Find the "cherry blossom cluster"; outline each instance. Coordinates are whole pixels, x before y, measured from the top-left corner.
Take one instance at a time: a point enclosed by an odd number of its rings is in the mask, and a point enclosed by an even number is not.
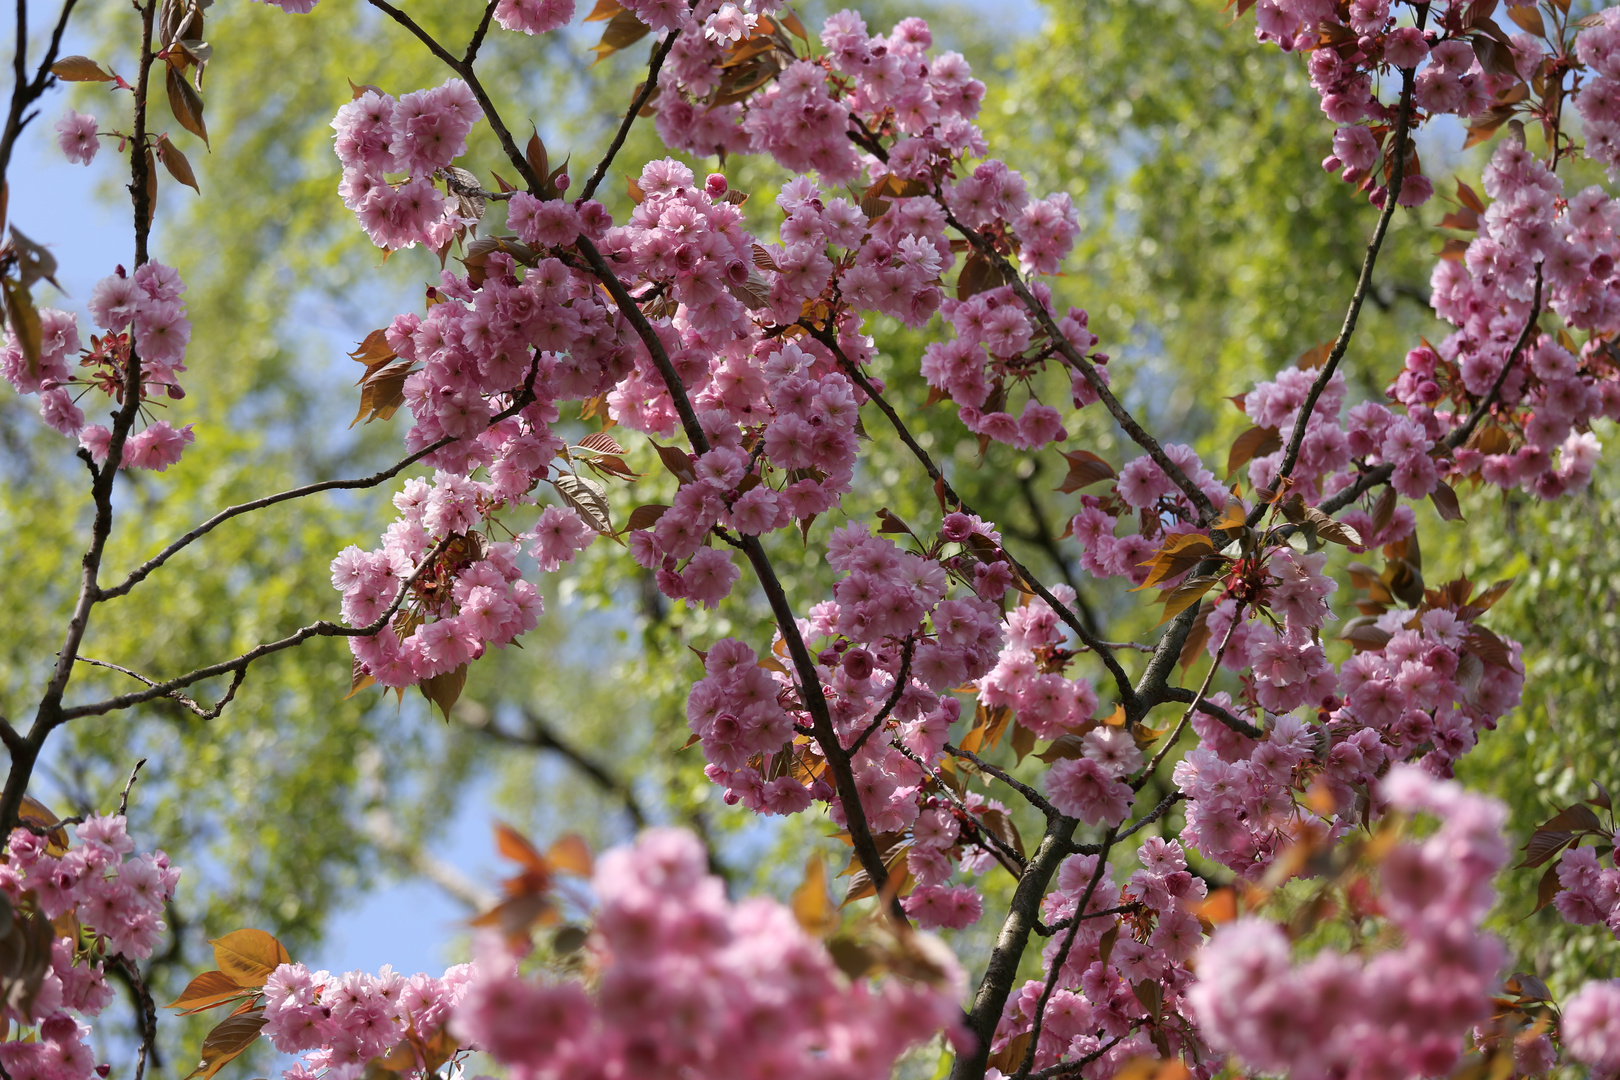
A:
[[[1620,328],[1620,302],[1613,282],[1620,208],[1597,186],[1566,197],[1561,179],[1518,143],[1508,140],[1500,144],[1484,174],[1485,192],[1492,200],[1463,261],[1441,260],[1432,278],[1435,311],[1458,328],[1434,349],[1413,349],[1393,392],[1413,413],[1454,400],[1455,411],[1435,413],[1441,431],[1459,425],[1467,414],[1464,395],[1482,399],[1500,382],[1499,427],[1489,429],[1496,445],[1478,440],[1456,452],[1456,471],[1505,488],[1520,487],[1546,500],[1582,490],[1588,484],[1600,447],[1589,426],[1596,417],[1620,418],[1620,370],[1608,339]],[[1543,307],[1557,313],[1570,328],[1590,332],[1588,344],[1577,351],[1571,338],[1534,334],[1515,352],[1538,293]]]
[[[102,393],[122,405],[131,349],[139,356],[141,371],[140,393],[143,404],[161,394],[175,400],[185,397],[179,379],[192,329],[182,297],[186,287],[174,268],[148,261],[131,275],[121,267],[97,283],[88,302],[90,317],[104,335],[91,335],[88,347],[81,344],[77,314],[50,308],[39,311],[41,346],[37,364],[32,364],[9,328],[0,352],[0,375],[20,393],[40,396],[40,415],[48,426],[79,443],[98,465],[106,463],[112,433],[105,425],[89,423],[80,403],[86,393]],[[123,446],[120,467],[164,471],[176,462],[195,437],[189,424],[179,429],[160,419],[129,435]]]
[[[1480,928],[1494,898],[1492,877],[1506,865],[1505,806],[1494,800],[1465,792],[1455,781],[1437,780],[1416,766],[1396,765],[1379,784],[1380,801],[1403,814],[1427,813],[1438,819],[1438,829],[1426,838],[1397,841],[1380,862],[1377,906],[1398,938],[1397,945],[1363,960],[1328,949],[1296,966],[1284,931],[1267,920],[1248,916],[1218,929],[1197,960],[1198,977],[1186,994],[1202,1035],[1217,1049],[1235,1054],[1249,1069],[1304,1078],[1445,1075],[1456,1065],[1472,1026],[1492,1014],[1492,994],[1505,953],[1499,941]]]
[[[1565,921],[1577,925],[1605,924],[1616,937],[1620,939],[1620,870],[1599,865],[1599,848],[1578,846],[1570,848],[1562,857],[1557,868],[1558,883],[1563,887],[1552,902]],[[1613,863],[1613,847],[1609,855]]]
[[[93,815],[75,827],[80,844],[63,851],[50,838],[21,827],[12,831],[0,868],[0,888],[8,901],[9,934],[26,935],[23,915],[64,925],[63,919],[75,919],[84,932],[77,940],[47,926],[50,959],[31,1001],[23,990],[27,976],[21,976],[0,1015],[20,1030],[32,1029],[33,1037],[0,1041],[0,1062],[13,1080],[89,1080],[93,1073],[105,1078],[108,1066],[95,1064],[87,1023],[110,1004],[115,994],[105,979],[106,960],[118,955],[133,961],[148,959],[166,927],[162,918],[166,903],[173,899],[179,872],[161,851],[131,856],[135,847],[125,831],[125,818]]]
[[[1380,616],[1357,636],[1364,649],[1335,669],[1310,631],[1321,624],[1332,583],[1320,574],[1325,555],[1299,555],[1283,548],[1271,564],[1285,568],[1273,587],[1272,602],[1286,617],[1280,632],[1269,623],[1251,618],[1232,626],[1236,605],[1230,598],[1217,603],[1208,617],[1211,655],[1224,640],[1223,665],[1248,673],[1245,707],[1275,717],[1260,740],[1251,739],[1198,712],[1192,718],[1203,743],[1175,767],[1174,779],[1187,798],[1185,841],[1250,879],[1262,875],[1287,839],[1291,821],[1316,816],[1297,802],[1317,784],[1331,797],[1336,816],[1317,822],[1335,838],[1356,826],[1365,788],[1392,762],[1419,761],[1432,776],[1450,777],[1453,763],[1474,746],[1478,735],[1517,705],[1524,678],[1519,646],[1476,626],[1479,608],[1433,601],[1418,611],[1398,607]],[[1315,711],[1311,721],[1287,714],[1303,706]],[[1222,692],[1211,700],[1229,710],[1234,702]]]
[[[1593,1068],[1592,1076],[1598,1080],[1609,1080],[1620,1072],[1620,980],[1589,981],[1567,1000],[1562,1011],[1560,1021],[1560,1036],[1562,1045],[1571,1058]]]
[[[398,99],[375,89],[365,89],[339,110],[332,124],[336,134],[336,150],[344,170],[339,190],[346,206],[356,214],[375,245],[390,250],[406,249],[420,242],[435,250],[446,248],[458,229],[474,223],[461,218],[434,183],[435,177],[465,150],[467,135],[483,113],[466,82],[451,78],[443,86],[411,92]],[[387,174],[407,174],[404,180],[391,183]]]
[[[1210,1056],[1196,1032],[1177,1018],[1193,976],[1188,963],[1203,942],[1203,930],[1195,911],[1207,895],[1206,882],[1189,872],[1179,843],[1153,837],[1143,842],[1136,855],[1140,864],[1122,887],[1114,881],[1114,868],[1094,855],[1073,855],[1059,867],[1057,888],[1043,900],[1042,919],[1058,929],[1043,951],[1043,966],[1049,973],[1051,987],[1035,1045],[1034,1069],[1047,1069],[1065,1061],[1092,1059],[1081,1074],[1091,1080],[1103,1080],[1135,1056],[1160,1056],[1153,1037],[1159,1035],[1170,1054],[1208,1063]],[[1019,1036],[1031,1033],[1048,978],[1027,981],[1009,997],[992,1046],[998,1052]],[[1209,1075],[1207,1064],[1198,1075]]]
[[[1328,0],[1259,0],[1255,5],[1257,38],[1288,51],[1309,50],[1309,74],[1325,115],[1339,126],[1322,167],[1367,192],[1374,203],[1382,206],[1387,195],[1392,137],[1401,110],[1394,100],[1379,100],[1378,87],[1400,87],[1403,73],[1412,79],[1412,107],[1406,123],[1410,131],[1436,116],[1478,117],[1498,102],[1499,96],[1532,77],[1549,55],[1544,45],[1525,32],[1509,36],[1488,18],[1475,19],[1476,6],[1462,0],[1448,0],[1432,5],[1401,0],[1355,0],[1347,5]],[[1420,206],[1433,195],[1433,182],[1418,170],[1416,155],[1407,155],[1397,202],[1403,206]],[[1401,19],[1403,7],[1416,24]]]
[[[849,1080],[886,1078],[900,1054],[943,1028],[955,1029],[963,977],[949,953],[917,934],[907,940],[934,973],[928,980],[845,978],[820,943],[806,935],[787,908],[766,898],[729,903],[722,881],[708,874],[705,850],[695,837],[680,830],[653,829],[632,846],[610,851],[599,860],[591,885],[600,905],[587,947],[597,974],[592,990],[578,983],[523,976],[500,944],[486,941],[476,972],[452,1018],[452,1033],[491,1054],[519,1080],[622,1075],[692,1075]]]
[[[880,831],[899,832],[916,821],[922,792],[923,769],[873,726],[883,724],[920,760],[933,764],[961,707],[948,692],[988,671],[1002,640],[998,600],[1008,584],[1004,563],[949,556],[942,560],[902,549],[884,536],[874,536],[859,522],[834,529],[828,544],[827,563],[843,575],[834,588],[834,599],[813,606],[798,628],[807,644],[815,646],[817,669],[838,739],[847,748],[862,743],[852,762],[866,818]],[[809,723],[806,704],[793,700],[792,681],[780,664],[764,668],[746,644],[729,638],[716,644],[705,657],[705,678],[694,685],[688,700],[688,724],[702,742],[711,777],[727,786],[727,798],[772,813],[797,813],[817,798],[832,801],[835,821],[843,811],[829,783],[819,779],[822,762],[815,746],[790,747],[795,727]],[[992,547],[1000,538],[982,522],[962,513],[945,519],[941,539],[965,548],[971,536]],[[969,563],[981,596],[948,597],[952,571],[962,578]],[[781,771],[799,748],[799,770]]]
[[[451,672],[479,657],[491,643],[500,648],[535,627],[543,606],[538,590],[521,576],[518,542],[491,542],[473,528],[482,521],[491,497],[486,484],[440,471],[432,482],[410,479],[393,501],[402,514],[387,530],[382,548],[367,552],[351,544],[332,561],[332,582],[342,592],[344,618],[352,626],[369,626],[397,607],[404,617],[377,633],[350,637],[351,649],[363,672],[383,687],[404,687]],[[582,528],[574,512],[550,509],[540,515],[538,548],[569,542],[576,534],[565,525],[568,515]],[[408,582],[408,603],[399,603]]]
[[[410,1036],[423,1045],[435,1040],[465,996],[476,972],[470,963],[450,968],[440,979],[420,973],[407,978],[386,966],[375,976],[359,971],[336,975],[324,970],[311,972],[303,964],[281,964],[264,984],[264,1034],[281,1053],[303,1056],[282,1074],[288,1080],[355,1080],[372,1060],[387,1055]],[[399,1071],[405,1075],[422,1077],[432,1070],[429,1063],[420,1061]]]

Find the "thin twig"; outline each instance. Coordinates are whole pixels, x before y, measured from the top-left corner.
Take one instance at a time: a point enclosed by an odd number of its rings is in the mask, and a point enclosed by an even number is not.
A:
[[[135,763],[120,797],[119,807],[116,816],[121,817],[127,817],[128,805],[130,793],[141,769],[147,762],[147,758],[142,758]]]
[[[314,637],[370,637],[386,628],[419,578],[447,548],[454,537],[448,535],[434,547],[408,578],[403,581],[392,603],[375,621],[362,627],[350,627],[324,620],[305,626],[287,637],[260,645],[232,659],[196,669],[186,674],[152,685],[145,691],[128,694],[94,703],[61,710],[59,722],[121,710],[161,697],[168,697],[173,691],[213,677],[244,670],[256,660],[295,646]]]
[[[606,152],[593,171],[582,191],[581,198],[588,200],[593,196],[615,157],[622,147],[635,120],[657,89],[657,81],[662,65],[680,34],[680,30],[672,30],[654,51],[649,62],[647,78],[632,102]]]
[[[1197,710],[1215,718],[1231,730],[1252,739],[1262,739],[1265,734],[1264,730],[1207,699],[1197,700],[1193,691],[1180,687],[1168,687],[1162,697],[1163,701],[1187,704],[1194,703]]]
[[[1187,797],[1185,793],[1178,790],[1170,793],[1163,798],[1150,812],[1134,822],[1120,834],[1119,839],[1123,840],[1133,835],[1149,824],[1157,820],[1173,806]]]
[[[244,671],[238,671],[227,691],[212,708],[205,707],[193,699],[176,690],[166,696],[172,699],[203,720],[216,719],[234,696],[242,681]],[[132,678],[150,687],[158,686],[158,682],[131,669],[109,662],[81,655],[76,658],[78,662],[113,670]]]
[[[1235,631],[1241,620],[1245,604],[1241,600],[1235,608],[1232,620],[1228,626],[1212,663],[1200,688],[1160,748],[1137,779],[1131,785],[1133,792],[1138,791],[1151,778],[1177,741],[1190,720],[1191,716],[1204,700],[1223,659]]]
[[[865,374],[843,351],[833,336],[823,329],[809,327],[811,334],[838,357],[841,367],[883,413],[898,436],[919,462],[947,499],[964,513],[973,514],[973,510],[952,487],[930,455],[915,439],[899,415]],[[1111,644],[1098,638],[1070,608],[1061,602],[1003,546],[1003,553],[1020,576],[1070,627],[1085,646],[1097,654],[1114,678],[1121,696],[1130,702],[1134,697],[1134,690],[1128,676],[1113,653]]]
[[[1059,977],[1076,938],[1082,919],[1075,917],[1049,967],[1049,974],[1033,1015],[1029,1042],[1022,1062],[1009,1080],[1023,1080],[1029,1076],[1035,1060],[1044,1019],[1044,1011],[1056,989]],[[1097,855],[1092,875],[1075,909],[1076,916],[1082,914],[1091,900],[1107,868],[1107,854],[1116,837],[1116,827],[1110,827],[1105,834],[1102,844],[1104,850]]]
[[[891,715],[906,687],[910,676],[910,669],[916,642],[915,633],[906,637],[903,644],[900,664],[892,691],[876,716],[848,750],[849,756],[853,758],[869,738]]]
[[[1283,482],[1289,478],[1296,464],[1314,406],[1336,370],[1348,347],[1370,288],[1377,258],[1396,208],[1405,175],[1406,147],[1414,87],[1415,69],[1402,69],[1402,88],[1390,152],[1391,168],[1385,192],[1385,201],[1364,255],[1362,267],[1341,329],[1319,373],[1313,382],[1300,408],[1273,489],[1281,493]],[[1265,513],[1269,503],[1258,499],[1248,516],[1247,525],[1252,528]]]
[[[322,481],[300,486],[223,509],[171,543],[134,570],[116,587],[98,590],[97,599],[109,599],[125,595],[173,556],[222,524],[236,517],[282,503],[303,498],[326,491],[366,489],[382,484],[413,464],[458,440],[452,436],[444,436],[377,473],[364,477]],[[486,427],[491,427],[518,414],[534,401],[533,385],[537,374],[539,358],[537,353],[531,363],[523,388],[510,405],[490,417]]]
[[[1039,1071],[1028,1074],[1028,1080],[1052,1080],[1075,1072],[1101,1058],[1128,1036],[1122,1035],[1113,1038],[1085,1056],[1070,1062],[1062,1062]]]
[[[500,0],[487,0],[482,17],[469,42],[462,59],[463,66],[471,67],[488,31],[493,15]]]
[[[134,1080],[143,1080],[149,1057],[156,1068],[159,1064],[156,1045],[157,1033],[157,1020],[155,1003],[136,964],[121,953],[112,955],[109,959],[109,967],[122,977],[130,990],[134,1005],[137,1025],[141,1035]]]
[[[1015,849],[980,823],[970,807],[939,777],[935,771],[923,758],[899,741],[891,741],[890,745],[921,768],[926,776],[933,780],[945,798],[964,819],[964,823],[974,839],[990,850],[992,855],[1017,878],[1021,878],[1028,861]]]
[[[1138,902],[1131,902],[1122,905],[1093,912],[1068,916],[1048,926],[1038,923],[1035,928],[1037,933],[1049,937],[1058,932],[1068,928],[1076,918],[1086,920],[1114,915],[1127,914],[1141,910],[1143,905]]]
[[[943,747],[946,752],[969,761],[977,768],[999,780],[1019,793],[1033,806],[1049,818],[1062,816],[1060,812],[1037,791],[1012,777],[1002,769],[986,762],[971,752],[959,748],[947,742]]]

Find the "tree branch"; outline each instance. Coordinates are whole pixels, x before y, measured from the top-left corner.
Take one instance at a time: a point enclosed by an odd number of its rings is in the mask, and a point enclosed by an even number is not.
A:
[[[235,658],[197,669],[161,683],[152,683],[147,690],[124,695],[99,702],[60,710],[58,723],[90,715],[99,715],[128,708],[161,697],[167,697],[177,690],[212,677],[241,671],[258,659],[295,646],[314,637],[365,637],[374,635],[386,628],[416,582],[447,548],[453,537],[446,537],[435,546],[407,579],[403,581],[392,603],[374,622],[362,627],[350,627],[324,620],[306,626],[279,640],[262,644]]]
[[[990,1045],[1033,929],[1038,919],[1040,905],[1053,875],[1070,852],[1071,840],[1078,823],[1075,819],[1059,816],[1049,819],[1041,841],[1018,883],[1006,918],[999,933],[967,1018],[967,1026],[976,1039],[973,1047],[957,1055],[950,1074],[951,1080],[981,1080],[986,1070]]]
[[[1406,147],[1414,87],[1415,69],[1402,69],[1402,89],[1390,151],[1392,163],[1385,194],[1385,201],[1365,253],[1358,280],[1340,331],[1321,370],[1313,381],[1293,427],[1275,483],[1275,491],[1282,492],[1282,483],[1291,475],[1296,464],[1308,424],[1316,403],[1344,356],[1356,327],[1361,309],[1368,295],[1377,258],[1399,200],[1399,195],[1405,176]],[[1247,525],[1253,527],[1265,513],[1269,503],[1258,501],[1248,516]]]
[[[1097,856],[1093,873],[1075,909],[1076,917],[1072,920],[1064,939],[1050,965],[1049,974],[1033,1015],[1029,1042],[1022,1062],[1009,1080],[1025,1080],[1033,1067],[1044,1018],[1044,1011],[1055,991],[1060,974],[1075,940],[1082,921],[1080,917],[1094,895],[1108,865],[1107,854],[1114,840],[1116,831],[1112,826],[1104,836],[1101,853]]]
[[[581,198],[588,200],[593,196],[611,164],[622,147],[635,120],[657,89],[657,80],[664,62],[680,34],[680,30],[672,30],[654,51],[649,63],[648,76],[632,102],[606,152],[593,171],[582,191]]]
[[[842,368],[883,413],[896,433],[949,501],[965,513],[975,513],[950,484],[926,450],[913,437],[904,422],[871,381],[845,353],[831,334],[824,329],[808,327],[813,337],[836,354]],[[1097,654],[1114,678],[1121,696],[1128,701],[1134,697],[1131,682],[1108,643],[1095,636],[1067,605],[1063,604],[1024,566],[1003,547],[1003,553],[1019,574],[1074,632],[1083,644]]]

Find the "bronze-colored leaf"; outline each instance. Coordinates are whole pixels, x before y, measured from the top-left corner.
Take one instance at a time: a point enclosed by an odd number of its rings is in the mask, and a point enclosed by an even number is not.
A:
[[[1541,865],[1556,855],[1573,840],[1574,834],[1568,831],[1538,829],[1525,846],[1525,859],[1514,868],[1530,868]]]
[[[1381,492],[1371,511],[1372,527],[1372,536],[1367,537],[1368,542],[1375,542],[1377,536],[1381,535],[1391,523],[1398,500],[1397,494],[1393,488],[1386,486]]]
[[[1455,491],[1445,481],[1436,481],[1435,488],[1431,491],[1430,498],[1441,518],[1448,521],[1464,520]]]
[[[581,448],[600,454],[615,456],[621,456],[628,452],[613,437],[605,432],[596,432],[584,437],[577,446]]]
[[[654,443],[654,447],[666,469],[682,484],[693,482],[697,477],[691,460],[687,453],[674,446],[665,446]]]
[[[1604,832],[1602,822],[1593,810],[1585,804],[1576,804],[1565,809],[1538,827],[1538,832],[1542,830],[1560,830],[1587,831],[1599,833]]]
[[[587,878],[593,873],[594,861],[588,845],[578,834],[570,833],[564,835],[550,845],[544,857],[551,867],[564,872]]]
[[[598,0],[591,12],[584,17],[583,22],[602,21],[608,21],[625,9],[615,0]]]
[[[1234,441],[1229,452],[1227,470],[1228,478],[1254,458],[1268,455],[1281,449],[1283,445],[1279,431],[1273,427],[1256,427],[1249,428]]]
[[[1085,745],[1081,737],[1075,734],[1064,734],[1053,740],[1046,749],[1036,756],[1040,760],[1049,764],[1059,760],[1077,760],[1085,756]]]
[[[292,963],[287,950],[273,935],[259,929],[240,929],[208,943],[213,946],[217,968],[240,986],[255,989],[263,986],[267,978],[278,966]]]
[[[1160,619],[1156,625],[1162,625],[1199,601],[1204,594],[1220,582],[1220,578],[1211,575],[1191,578],[1169,592],[1164,598],[1164,609]]]
[[[425,698],[438,707],[448,723],[449,713],[461,695],[465,685],[469,664],[463,663],[452,671],[433,676],[420,683],[418,688]]]
[[[1487,628],[1476,624],[1469,631],[1463,640],[1466,649],[1487,663],[1497,667],[1511,669],[1512,665],[1511,651],[1503,640]]]
[[[1011,1075],[1021,1066],[1032,1038],[1032,1032],[1026,1031],[1011,1039],[1005,1047],[990,1056],[986,1067],[995,1069],[1004,1075]]]
[[[64,81],[75,82],[98,81],[115,81],[116,77],[105,71],[95,61],[80,55],[71,55],[56,61],[51,67],[52,74]]]
[[[1538,884],[1536,905],[1532,913],[1538,912],[1554,901],[1557,895],[1564,887],[1557,874],[1559,864],[1555,863],[1547,867]]]
[[[1006,283],[999,268],[983,255],[976,251],[967,257],[959,274],[957,288],[958,300],[966,300],[980,292],[999,287]]]
[[[650,32],[650,27],[640,21],[631,11],[621,9],[610,17],[599,44],[592,48],[597,55],[597,63],[611,55],[633,44]]]
[[[200,93],[181,75],[176,72],[172,66],[166,66],[166,84],[169,102],[173,115],[182,127],[201,138],[208,145],[209,139],[204,118],[204,104]]]
[[[40,318],[27,288],[20,282],[6,277],[0,284],[3,288],[7,324],[11,329],[25,358],[30,377],[37,376],[42,346],[42,330]]]
[[[1359,533],[1352,527],[1345,523],[1332,518],[1315,507],[1311,507],[1306,510],[1307,521],[1314,526],[1316,534],[1320,539],[1347,546],[1361,546],[1363,541]]]
[[[825,862],[820,856],[812,855],[806,862],[804,876],[792,895],[790,907],[801,928],[814,937],[821,937],[837,929],[841,921],[829,895]]]
[[[200,974],[193,979],[176,999],[164,1007],[184,1009],[183,1016],[209,1009],[251,992],[222,971],[212,970]]]
[[[53,961],[51,956],[56,934],[51,921],[38,910],[20,918],[8,900],[4,905],[2,915],[8,932],[0,937],[0,1001],[25,1016],[31,1011]]]
[[[184,185],[191,187],[200,194],[200,189],[188,160],[182,152],[172,144],[165,135],[160,135],[157,146],[158,157],[171,176]]]
[[[646,504],[635,508],[632,512],[625,527],[627,531],[635,531],[651,528],[670,507],[663,504]]]
[[[543,180],[549,176],[550,169],[547,151],[535,128],[525,148],[525,159],[536,177]]]
[[[605,490],[593,480],[576,474],[564,473],[549,481],[568,505],[575,509],[592,529],[601,535],[612,535],[610,511]]]
[[[367,373],[361,381],[361,397],[357,414],[350,424],[351,428],[360,422],[363,417],[368,424],[375,419],[389,420],[405,402],[403,385],[415,367],[412,362],[400,359]]]
[[[1111,465],[1098,455],[1084,450],[1060,452],[1068,464],[1068,472],[1063,482],[1056,490],[1063,493],[1070,493],[1102,480],[1116,478],[1117,474]]]
[[[209,1080],[225,1065],[253,1045],[265,1023],[263,1008],[228,1017],[213,1028],[205,1038],[197,1067],[184,1080]]]

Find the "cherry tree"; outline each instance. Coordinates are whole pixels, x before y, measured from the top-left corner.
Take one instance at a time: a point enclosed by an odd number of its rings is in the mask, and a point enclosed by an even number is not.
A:
[[[1620,981],[1590,983],[1561,1004],[1483,928],[1510,851],[1505,809],[1453,780],[1453,765],[1521,699],[1522,648],[1487,625],[1509,583],[1425,582],[1414,505],[1459,519],[1458,485],[1489,486],[1554,501],[1586,487],[1601,449],[1592,425],[1620,417],[1620,206],[1602,186],[1565,187],[1582,162],[1620,171],[1620,12],[1478,0],[1236,0],[1260,47],[1298,54],[1322,100],[1325,183],[1353,184],[1377,214],[1337,338],[1234,399],[1250,422],[1219,472],[1173,432],[1151,433],[1122,402],[1086,311],[1054,297],[1081,224],[1070,195],[1033,193],[973,123],[986,87],[914,17],[880,33],[846,10],[812,32],[776,1],[599,0],[603,56],[651,38],[651,59],[606,153],[579,183],[480,81],[479,52],[491,34],[546,35],[575,19],[573,0],[491,0],[463,42],[438,39],[388,0],[366,0],[443,64],[443,82],[396,93],[359,85],[332,120],[342,203],[383,253],[426,247],[443,267],[420,309],[391,315],[358,345],[361,419],[409,414],[400,461],[375,475],[304,485],[224,508],[120,576],[102,566],[126,470],[207,469],[207,446],[155,414],[157,400],[182,398],[189,334],[182,278],[148,254],[159,173],[196,188],[186,153],[147,121],[156,78],[184,130],[206,141],[201,73],[212,57],[201,0],[145,0],[132,81],[89,57],[58,55],[76,4],[67,0],[37,60],[21,0],[15,76],[0,168],[58,80],[112,83],[114,120],[67,111],[55,125],[64,155],[89,166],[106,140],[127,156],[136,257],[96,285],[86,314],[35,308],[30,287],[55,273],[49,250],[13,230],[0,259],[8,331],[0,371],[84,460],[94,515],[72,615],[33,720],[0,726],[12,763],[3,792],[6,1010],[18,1036],[0,1045],[7,1080],[88,1080],[90,1022],[109,1003],[104,974],[150,955],[179,874],[161,853],[133,857],[122,813],[63,823],[27,794],[46,740],[66,723],[167,699],[218,717],[259,659],[323,635],[349,641],[356,693],[417,688],[448,713],[474,663],[537,626],[540,588],[592,544],[619,544],[670,601],[707,607],[756,587],[775,623],[771,639],[708,642],[686,706],[691,735],[725,801],[765,816],[826,815],[853,853],[843,916],[813,870],[791,902],[729,898],[692,835],[660,828],[598,858],[570,837],[543,851],[503,828],[499,849],[519,867],[479,926],[475,959],[441,975],[311,971],[262,930],[230,933],[174,1007],[230,1010],[201,1045],[204,1080],[263,1038],[296,1059],[286,1077],[428,1076],[481,1052],[518,1076],[878,1077],[936,1038],[954,1077],[1211,1076],[1223,1069],[1302,1076],[1541,1075],[1563,1062],[1620,1071]],[[86,628],[224,522],[332,489],[388,490],[398,515],[373,548],[332,552],[333,618],[170,678],[119,668],[137,689],[95,701],[71,692]],[[928,333],[916,370],[972,438],[1063,460],[1083,572],[1152,593],[1160,622],[1139,641],[1111,641],[1080,616],[1072,587],[1042,583],[907,427],[916,410],[871,373],[875,315]],[[1396,211],[1436,197],[1413,135],[1447,116],[1490,150],[1480,193],[1461,183],[1432,281],[1432,311],[1453,328],[1436,344],[1417,340],[1374,399],[1355,401],[1341,369]],[[1538,828],[1523,859],[1563,918],[1620,932],[1613,806],[1603,789]],[[848,513],[866,423],[891,427],[938,503],[928,521]],[[771,159],[786,176],[763,231],[722,167],[743,154]],[[650,445],[676,493],[615,522],[609,490],[638,480],[624,457]],[[1118,466],[1069,442],[1066,417],[1105,411],[1135,450]],[[777,568],[795,544],[838,576],[828,596],[791,597]],[[621,161],[628,132],[646,114],[669,151],[722,164],[704,177],[677,158]],[[938,936],[988,920],[998,927],[987,955],[955,957]],[[635,207],[619,221],[595,196],[617,172]],[[1005,871],[1017,882],[1004,909],[986,903],[982,881]],[[473,160],[466,140],[486,124],[505,159]],[[568,915],[590,931],[537,945],[536,930]],[[1010,802],[1044,822],[1039,838],[1019,835]],[[1330,627],[1341,584],[1361,614]],[[141,1070],[157,1025],[144,996]],[[276,0],[294,18],[315,0]]]

